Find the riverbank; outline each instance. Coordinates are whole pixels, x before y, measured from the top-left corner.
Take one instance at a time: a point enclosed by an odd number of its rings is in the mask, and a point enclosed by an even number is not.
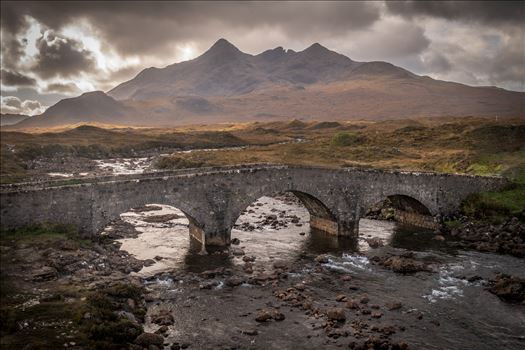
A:
[[[266,197],[250,206],[239,220],[232,234],[234,245],[226,252],[203,256],[192,249],[188,235],[187,221],[175,209],[163,206],[146,206],[125,214],[96,241],[77,241],[65,227],[2,236],[2,349],[90,348],[169,349],[189,348],[200,349],[248,348],[253,349],[382,348],[386,349],[427,348],[454,349],[491,349],[503,345],[510,349],[520,349],[524,343],[523,294],[525,290],[523,260],[506,255],[459,249],[434,238],[436,233],[401,226],[385,221],[364,220],[357,246],[309,231],[307,211],[287,196],[274,198]],[[371,249],[373,239],[382,241],[382,245]],[[511,278],[500,273],[516,276]]]

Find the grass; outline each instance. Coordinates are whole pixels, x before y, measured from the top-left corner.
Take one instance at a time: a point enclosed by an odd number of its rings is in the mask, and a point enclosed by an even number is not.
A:
[[[281,121],[262,123],[203,125],[164,129],[148,128],[103,128],[91,126],[82,126],[57,132],[32,133],[2,132],[1,149],[1,183],[22,181],[30,177],[36,171],[28,168],[28,162],[39,157],[53,157],[63,154],[87,158],[117,156],[129,156],[146,151],[150,154],[169,153],[169,148],[218,148],[228,146],[249,146],[242,150],[204,151],[158,157],[154,165],[160,169],[176,169],[209,166],[221,166],[251,163],[282,163],[298,165],[313,165],[338,168],[350,166],[372,168],[471,174],[476,175],[493,175],[508,174],[525,162],[525,121],[521,118],[512,119],[506,118],[501,119],[468,117],[460,118],[447,117],[376,121],[326,122]],[[522,188],[514,176],[517,186],[500,193],[487,193],[471,199],[463,206],[468,213],[478,212],[479,216],[518,215],[521,204]],[[301,143],[277,144],[283,141],[290,141],[298,138],[303,139]]]
[[[521,164],[510,169],[506,173],[513,182],[504,190],[495,192],[485,192],[474,194],[468,197],[462,205],[462,211],[467,215],[477,219],[494,223],[499,223],[504,221],[511,217],[516,217],[525,222],[525,164]]]

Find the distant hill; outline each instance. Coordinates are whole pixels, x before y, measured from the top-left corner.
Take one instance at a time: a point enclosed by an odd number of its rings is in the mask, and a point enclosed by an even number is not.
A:
[[[11,125],[15,124],[21,121],[31,117],[31,116],[20,114],[2,114],[4,113],[0,114],[0,126],[4,126]]]
[[[62,100],[50,107],[42,114],[22,121],[15,126],[18,128],[45,127],[84,122],[127,124],[132,121],[136,115],[134,110],[121,102],[115,100],[101,91],[96,91],[85,93],[77,97]]]
[[[134,78],[115,87],[106,94],[99,92],[86,93],[76,98],[62,100],[38,117],[19,123],[16,127],[43,127],[82,122],[96,122],[112,124],[147,125],[178,125],[183,124],[280,120],[312,120],[383,119],[442,116],[525,116],[525,93],[515,92],[493,87],[473,87],[462,84],[437,80],[415,74],[387,62],[356,62],[317,43],[300,52],[285,50],[281,47],[265,51],[257,55],[246,54],[224,39],[219,39],[207,52],[192,60],[170,65],[164,68],[147,68]]]

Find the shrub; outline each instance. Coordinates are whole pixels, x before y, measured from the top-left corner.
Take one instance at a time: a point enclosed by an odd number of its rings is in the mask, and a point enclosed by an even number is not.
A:
[[[358,144],[362,142],[363,141],[363,137],[355,133],[343,132],[338,132],[333,136],[331,141],[332,145],[339,147],[349,146]]]

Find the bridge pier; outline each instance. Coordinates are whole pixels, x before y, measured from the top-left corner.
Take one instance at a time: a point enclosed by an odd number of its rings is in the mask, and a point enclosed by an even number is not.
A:
[[[345,221],[341,220],[337,221],[312,215],[310,217],[310,227],[315,230],[327,233],[335,236],[354,237],[358,236],[358,221]]]

